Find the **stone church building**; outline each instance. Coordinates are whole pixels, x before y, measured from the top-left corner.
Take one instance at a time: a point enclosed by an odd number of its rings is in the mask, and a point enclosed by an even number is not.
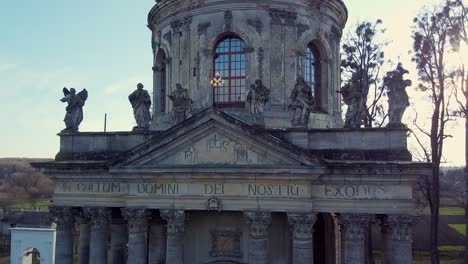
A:
[[[51,209],[57,220],[56,264],[73,264],[73,247],[78,246],[80,263],[255,264],[365,263],[368,226],[380,222],[384,263],[412,264],[412,227],[415,223],[415,204],[412,189],[419,177],[430,173],[430,164],[412,162],[407,147],[407,137],[405,128],[343,128],[340,88],[340,42],[348,14],[343,0],[159,0],[148,14],[148,27],[152,32],[153,78],[151,125],[138,125],[130,132],[60,132],[60,150],[53,162],[34,163],[56,182]],[[74,241],[73,232],[79,226],[79,241]]]

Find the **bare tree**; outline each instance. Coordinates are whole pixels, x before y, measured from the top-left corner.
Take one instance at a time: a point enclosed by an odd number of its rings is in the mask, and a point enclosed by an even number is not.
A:
[[[429,205],[431,209],[431,260],[433,264],[439,264],[438,237],[439,211],[440,199],[440,164],[441,164],[444,141],[448,136],[446,133],[446,125],[451,119],[449,108],[450,101],[450,97],[453,91],[450,81],[455,76],[456,72],[448,68],[447,54],[457,47],[460,34],[460,28],[453,27],[454,22],[451,18],[452,6],[452,1],[448,1],[444,6],[436,6],[431,10],[425,9],[414,19],[413,32],[412,36],[413,40],[413,60],[417,66],[420,83],[418,89],[423,92],[428,93],[432,103],[432,111],[430,129],[427,130],[416,124],[416,129],[423,135],[427,136],[430,143],[430,148],[426,149],[424,144],[420,144],[424,149],[426,161],[434,163],[432,174],[430,178],[425,179],[424,183]]]
[[[364,127],[382,126],[386,118],[386,115],[383,107],[381,101],[385,94],[381,82],[381,70],[384,63],[384,48],[388,43],[379,40],[379,35],[381,35],[386,31],[382,26],[382,20],[378,19],[375,23],[367,22],[358,23],[353,33],[348,35],[342,47],[343,59],[341,64],[343,81],[348,84],[353,83],[359,85],[359,91],[362,96],[359,103],[359,110],[356,112],[363,115],[358,118]]]

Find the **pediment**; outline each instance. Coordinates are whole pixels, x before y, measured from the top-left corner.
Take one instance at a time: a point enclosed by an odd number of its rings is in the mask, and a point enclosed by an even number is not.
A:
[[[306,166],[319,165],[319,161],[297,151],[291,146],[267,133],[248,126],[230,118],[226,119],[215,112],[211,112],[196,120],[191,120],[165,132],[159,139],[151,140],[138,147],[113,167],[117,168],[128,167],[138,167],[147,168],[189,166],[226,166],[230,167],[241,166]]]

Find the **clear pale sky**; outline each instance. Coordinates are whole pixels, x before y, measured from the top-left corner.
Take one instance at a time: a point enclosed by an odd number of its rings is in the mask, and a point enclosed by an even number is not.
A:
[[[104,114],[108,112],[108,131],[129,131],[134,125],[132,113],[127,97],[139,81],[145,84],[146,88],[151,89],[152,69],[152,55],[150,39],[151,33],[146,26],[147,15],[155,0],[45,0],[41,1],[21,0],[1,0],[0,13],[0,119],[1,123],[0,136],[0,157],[32,157],[51,158],[58,152],[59,139],[56,135],[64,126],[63,121],[65,104],[60,102],[63,87],[87,88],[90,95],[85,107],[85,118],[80,127],[80,131],[103,131]],[[415,72],[408,53],[411,48],[411,22],[421,7],[438,1],[432,0],[345,0],[350,14],[346,31],[358,21],[382,19],[387,30],[385,38],[392,41],[387,50],[387,58],[395,62],[401,60],[410,71]],[[455,137],[447,142],[446,158],[453,164],[461,164],[464,159],[463,144],[463,130],[457,128],[458,124],[454,124],[453,132]],[[409,87],[410,97],[417,97],[422,95],[410,91],[415,89]],[[426,110],[417,108],[419,113]],[[411,77],[416,85],[416,77]],[[389,68],[396,66],[388,64]]]

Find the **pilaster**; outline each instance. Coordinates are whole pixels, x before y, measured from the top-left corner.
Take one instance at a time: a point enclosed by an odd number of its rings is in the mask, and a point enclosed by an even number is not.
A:
[[[128,242],[128,253],[127,264],[147,264],[147,241],[148,223],[149,213],[146,209],[122,208],[122,213],[124,217],[128,223],[128,231],[129,235]]]
[[[293,264],[314,264],[313,251],[313,226],[317,219],[317,215],[314,213],[288,213],[288,221],[291,227],[293,235]]]
[[[185,211],[179,210],[169,209],[171,210],[161,210],[160,213],[161,217],[167,221],[167,230],[166,253],[166,263],[177,264],[183,264],[184,262],[183,253],[184,255],[184,242],[185,220]]]
[[[78,259],[78,263],[81,264],[88,264],[89,262],[90,244],[90,220],[91,222],[90,215],[89,215],[83,210],[81,210],[76,216],[77,222],[79,226],[79,238]]]
[[[413,264],[412,253],[412,229],[416,221],[416,217],[412,216],[396,215],[389,215],[383,218],[383,226],[388,229],[388,233],[387,239],[391,239],[386,241],[387,245],[388,243],[387,249],[391,252],[385,252],[384,255],[388,256],[389,261],[384,263]]]
[[[55,206],[50,208],[50,212],[54,218],[57,225],[56,242],[57,240],[56,247],[55,262],[62,264],[73,264],[73,237],[74,215],[74,210],[70,207],[63,207]]]
[[[90,247],[89,264],[98,264],[107,263],[108,259],[108,243],[109,227],[111,215],[111,210],[108,208],[99,207],[97,208],[86,208],[85,211],[87,213],[91,216],[91,228],[90,243]]]
[[[268,256],[268,228],[271,222],[271,212],[244,212],[244,216],[247,224],[248,224],[250,229],[249,236],[249,264],[265,264],[269,263]]]
[[[366,232],[368,227],[370,223],[370,215],[366,214],[341,214],[338,219],[341,231],[342,239],[342,263],[347,264],[361,264],[366,262],[365,247],[365,242]]]

